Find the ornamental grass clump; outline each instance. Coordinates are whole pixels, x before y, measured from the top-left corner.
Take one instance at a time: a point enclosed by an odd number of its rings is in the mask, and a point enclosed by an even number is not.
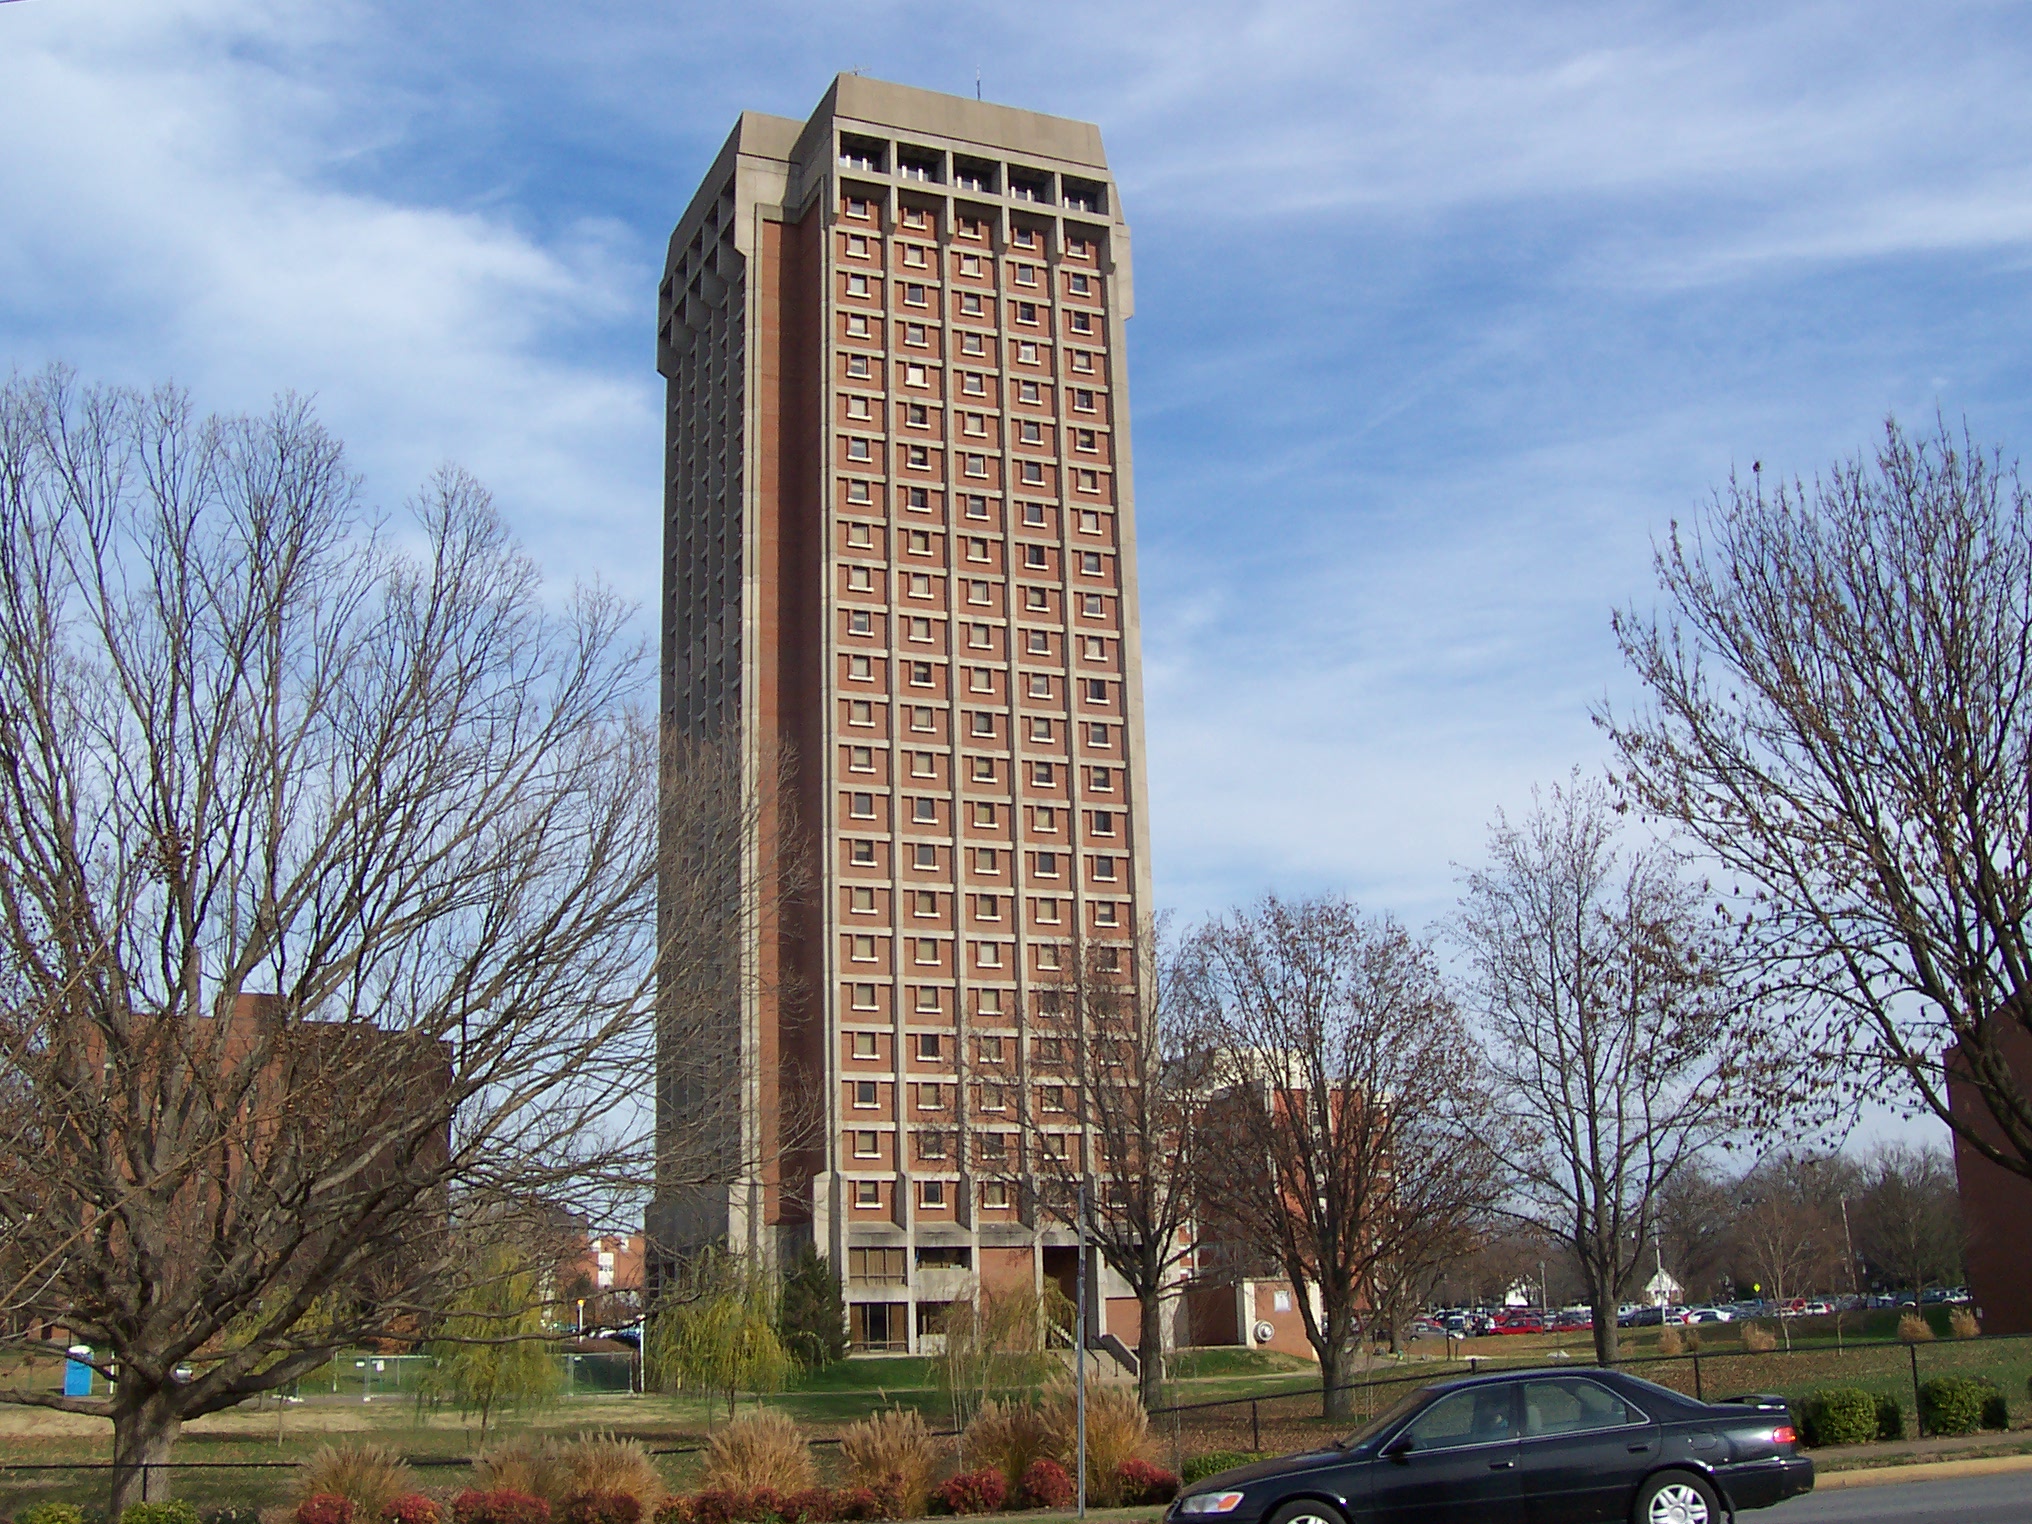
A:
[[[1759,1323],[1747,1322],[1739,1325],[1739,1340],[1745,1351],[1757,1353],[1767,1353],[1776,1349],[1779,1341],[1777,1335],[1768,1327]]]
[[[1127,1461],[1153,1459],[1155,1448],[1146,1413],[1131,1388],[1107,1385],[1089,1387],[1086,1399],[1087,1480],[1089,1501],[1105,1507],[1119,1506],[1122,1500],[1121,1468]],[[1073,1465],[1078,1443],[1077,1397],[1071,1382],[1057,1382],[1046,1391],[1040,1409],[1052,1456],[1063,1466]]]
[[[1979,1322],[1972,1311],[1963,1307],[1952,1307],[1949,1313],[1949,1321],[1951,1336],[1956,1339],[1971,1339],[1979,1336],[1981,1332]]]
[[[914,1410],[892,1408],[848,1427],[841,1436],[840,1455],[847,1484],[872,1490],[893,1518],[912,1519],[924,1516],[939,1461],[938,1449],[921,1416]]]
[[[552,1441],[523,1438],[501,1443],[484,1452],[474,1463],[471,1491],[476,1494],[511,1493],[533,1497],[552,1507],[577,1490],[562,1447]]]
[[[611,1434],[585,1436],[561,1447],[556,1455],[566,1478],[567,1496],[594,1495],[618,1495],[634,1499],[646,1515],[658,1508],[668,1491],[649,1453],[638,1441],[621,1439]]]
[[[765,1489],[782,1494],[795,1494],[812,1487],[816,1479],[808,1444],[795,1423],[781,1413],[763,1411],[743,1417],[717,1431],[707,1445],[702,1478],[704,1489],[742,1495]]]
[[[1897,1327],[1897,1338],[1902,1342],[1910,1344],[1935,1341],[1936,1335],[1930,1324],[1917,1310],[1905,1312],[1900,1318]]]
[[[1028,1402],[992,1399],[984,1403],[962,1435],[961,1449],[968,1462],[978,1466],[992,1466],[1000,1472],[1010,1495],[1019,1491],[1023,1474],[1031,1462],[1049,1453],[1050,1440],[1038,1409]]]
[[[378,1524],[385,1510],[395,1499],[414,1490],[414,1476],[400,1454],[387,1446],[372,1444],[324,1445],[299,1466],[295,1492],[299,1501],[322,1495],[342,1498],[353,1505],[354,1518],[362,1524]]]

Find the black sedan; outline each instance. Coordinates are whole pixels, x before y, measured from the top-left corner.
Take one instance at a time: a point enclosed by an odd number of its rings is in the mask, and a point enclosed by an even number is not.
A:
[[[1814,1476],[1781,1399],[1746,1398],[1719,1404],[1703,1403],[1618,1371],[1538,1369],[1443,1382],[1421,1388],[1333,1448],[1240,1467],[1205,1478],[1184,1490],[1166,1515],[1166,1524],[1577,1524],[1581,1521],[1630,1521],[1634,1524],[1717,1524],[1736,1511],[1764,1507],[1811,1490]]]

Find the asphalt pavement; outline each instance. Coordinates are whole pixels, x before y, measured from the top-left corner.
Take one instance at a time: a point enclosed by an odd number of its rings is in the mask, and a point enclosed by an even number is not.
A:
[[[1819,1491],[1770,1508],[1739,1514],[1739,1524],[1819,1524],[1819,1520],[1848,1524],[2025,1524],[2032,1519],[2032,1469],[2005,1473],[1943,1478]]]

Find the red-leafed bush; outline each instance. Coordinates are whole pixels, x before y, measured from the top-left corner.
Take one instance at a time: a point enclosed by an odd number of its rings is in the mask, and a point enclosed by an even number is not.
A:
[[[872,1521],[885,1517],[881,1500],[873,1489],[863,1486],[846,1486],[832,1490],[831,1497],[833,1518],[846,1524],[855,1524],[859,1521]]]
[[[382,1524],[442,1524],[444,1512],[440,1504],[422,1494],[410,1493],[397,1496],[382,1509]]]
[[[1062,1508],[1072,1505],[1075,1497],[1074,1485],[1064,1468],[1057,1462],[1047,1458],[1040,1458],[1030,1463],[1024,1470],[1019,1491],[1019,1501],[1025,1507]]]
[[[1002,1510],[1007,1498],[1007,1484],[998,1468],[989,1467],[955,1475],[937,1489],[936,1497],[946,1510],[957,1515],[990,1513]]]
[[[666,1499],[658,1508],[653,1517],[653,1524],[697,1524],[695,1499],[685,1496],[673,1496]]]
[[[822,1487],[812,1487],[790,1494],[783,1499],[781,1516],[786,1524],[832,1524],[837,1516],[835,1494],[829,1489]]]
[[[642,1514],[642,1505],[639,1499],[628,1493],[588,1491],[575,1494],[565,1500],[559,1511],[559,1524],[639,1524]]]
[[[748,1494],[723,1489],[705,1489],[692,1498],[692,1524],[732,1524],[750,1518]]]
[[[468,1490],[457,1495],[452,1506],[454,1524],[550,1524],[550,1505],[538,1498],[509,1488],[500,1488],[488,1491]]]
[[[305,1498],[299,1503],[295,1514],[296,1524],[353,1524],[354,1507],[350,1499],[330,1493],[318,1493]]]
[[[1118,1484],[1124,1505],[1144,1505],[1170,1502],[1176,1495],[1181,1485],[1177,1475],[1146,1460],[1134,1458],[1122,1462],[1117,1471]]]

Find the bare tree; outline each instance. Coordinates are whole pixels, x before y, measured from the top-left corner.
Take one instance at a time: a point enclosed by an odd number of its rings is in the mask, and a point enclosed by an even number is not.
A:
[[[1032,1065],[1046,1083],[1064,1079],[1065,1107],[1043,1112],[1030,1094],[1021,1103],[1027,1158],[1037,1182],[1037,1201],[1047,1216],[1077,1227],[1082,1184],[1086,1185],[1086,1240],[1132,1289],[1139,1306],[1138,1390],[1147,1408],[1162,1400],[1165,1300],[1176,1295],[1179,1265],[1193,1252],[1190,1234],[1202,1113],[1208,1101],[1209,1063],[1179,992],[1178,954],[1152,922],[1128,945],[1079,940],[1070,946],[1062,976],[1040,991],[1046,1022],[1058,1025],[1060,1065]]]
[[[1246,1245],[1275,1259],[1293,1286],[1309,1340],[1321,1363],[1326,1417],[1347,1418],[1353,1413],[1351,1366],[1359,1351],[1365,1307],[1385,1266],[1418,1262],[1423,1244],[1451,1244],[1496,1198],[1496,1131],[1474,1047],[1429,950],[1389,919],[1369,920],[1343,899],[1286,902],[1273,897],[1204,928],[1194,940],[1195,986],[1221,1095],[1202,1123],[1202,1215],[1208,1231],[1233,1233]]]
[[[1753,1287],[1762,1299],[1781,1303],[1781,1325],[1788,1351],[1791,1347],[1789,1322],[1783,1314],[1782,1304],[1815,1289],[1824,1289],[1835,1278],[1843,1259],[1841,1224],[1825,1199],[1809,1156],[1786,1150],[1764,1160],[1739,1183],[1741,1208],[1735,1229],[1740,1251],[1758,1278]]]
[[[107,1417],[113,1422],[113,1514],[155,1482],[184,1422],[281,1388],[360,1338],[456,1337],[445,1319],[480,1274],[458,1224],[602,1206],[647,1182],[642,1078],[653,1072],[658,735],[637,706],[648,672],[621,603],[596,588],[550,603],[474,481],[441,471],[394,529],[368,517],[336,441],[294,400],[261,418],[200,418],[180,392],[87,391],[55,372],[0,389],[0,1092],[0,1327],[57,1322],[91,1345],[112,1395],[72,1398],[20,1383],[0,1387],[0,1400]],[[663,808],[720,810],[721,751],[697,744]],[[710,936],[676,943],[692,958],[723,955]]]
[[[1865,1164],[1859,1191],[1850,1200],[1857,1253],[1895,1287],[1910,1288],[1917,1303],[1928,1284],[1957,1284],[1963,1273],[1963,1230],[1956,1176],[1952,1159],[1944,1149],[1887,1143],[1879,1147]]]
[[[1586,1282],[1598,1359],[1609,1365],[1618,1357],[1618,1297],[1653,1235],[1660,1192],[1699,1151],[1733,1129],[1749,1037],[1734,1028],[1739,995],[1725,973],[1727,947],[1711,933],[1697,893],[1666,846],[1621,844],[1614,801],[1605,786],[1577,778],[1538,797],[1531,814],[1515,825],[1499,815],[1490,837],[1490,866],[1469,874],[1456,934],[1473,967],[1472,989],[1501,1106],[1520,1126],[1508,1163],[1517,1178],[1517,1210],[1567,1243]]]
[[[2008,1056],[2032,1039],[2032,835],[2032,505],[2015,469],[1946,432],[1915,442],[1890,421],[1874,460],[1849,459],[1809,487],[1733,479],[1684,535],[1677,525],[1656,564],[1672,608],[1662,621],[1626,611],[1615,620],[1618,640],[1653,701],[1648,713],[1598,716],[1612,734],[1642,805],[1684,825],[1707,853],[1743,880],[1747,928],[1774,988],[1792,994],[1812,1072],[1846,1075],[1849,1096],[1899,1094],[1931,1111],[1987,1159],[2032,1178],[2032,1097]],[[1945,1069],[1975,1101],[1966,1115],[1950,1105]]]

